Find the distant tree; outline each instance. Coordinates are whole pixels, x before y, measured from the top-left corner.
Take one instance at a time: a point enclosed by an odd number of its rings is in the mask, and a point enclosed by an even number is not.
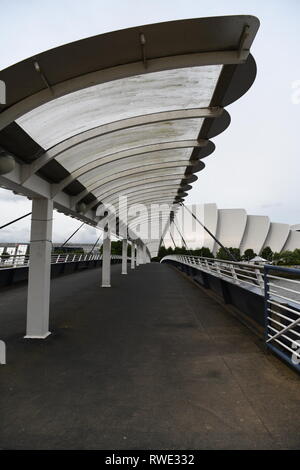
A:
[[[189,253],[185,247],[176,247],[173,251],[174,254],[179,254],[177,255],[184,254],[189,254]]]
[[[297,263],[294,264],[300,265],[300,249],[295,249],[294,252],[297,262]]]
[[[112,241],[111,244],[111,254],[114,255],[121,255],[122,253],[122,241],[120,240],[116,241]]]
[[[210,249],[206,247],[202,247],[201,250],[201,256],[209,258],[214,258],[214,256]]]
[[[272,261],[273,259],[273,252],[269,246],[265,247],[261,252],[261,257],[269,261]]]
[[[231,247],[227,248],[227,250],[222,247],[221,246],[217,253],[216,257],[219,259],[228,260],[233,261],[233,260],[229,254],[229,253],[231,253],[235,259],[237,261],[241,261],[241,256],[239,248],[233,248]]]
[[[157,257],[153,258],[153,260],[158,261],[169,254],[171,254],[172,252],[172,248],[168,248],[168,250],[164,247],[166,246],[161,246],[159,249],[159,251]],[[171,249],[171,253],[170,252]]]
[[[246,250],[245,251],[242,258],[246,261],[250,261],[252,259],[256,256],[256,254],[253,249],[250,248]]]
[[[234,256],[236,260],[237,261],[241,261],[242,259],[241,255],[240,250],[239,248],[229,248],[229,250]]]
[[[280,253],[277,260],[277,256],[276,255],[276,260],[278,265],[288,265],[293,266],[291,265],[296,265],[300,264],[300,261],[299,250],[289,251],[291,250],[287,250]]]
[[[218,259],[227,260],[231,260],[230,256],[229,256],[227,251],[222,247],[220,247],[216,254],[216,258]]]
[[[281,253],[275,252],[272,255],[272,260],[274,264],[278,264],[281,258]]]
[[[122,241],[120,240],[116,241],[112,241],[111,244],[111,254],[114,255],[122,255]],[[101,254],[103,251],[103,245],[102,245],[99,250]]]
[[[11,255],[9,253],[5,252],[1,254],[1,260],[4,261],[8,259],[8,257],[9,259]]]

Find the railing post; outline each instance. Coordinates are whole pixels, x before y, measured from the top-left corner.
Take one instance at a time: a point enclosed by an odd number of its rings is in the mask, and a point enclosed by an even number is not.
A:
[[[268,312],[270,295],[269,291],[268,274],[268,269],[266,265],[264,267],[264,321],[265,329],[264,333],[266,345],[267,348],[268,332]]]
[[[230,270],[235,283],[237,284],[241,283],[240,282],[236,273],[234,266],[231,263],[230,266]]]
[[[215,262],[216,268],[216,270],[220,277],[221,275],[220,265],[218,261],[216,264]]]
[[[53,201],[48,199],[33,199],[32,204],[31,234],[29,272],[27,306],[27,321],[26,334],[25,338],[31,338],[44,339],[50,334],[49,329],[49,313],[50,291],[51,252],[52,246],[52,228],[53,206]]]
[[[259,285],[262,292],[263,294],[264,292],[264,279],[259,269],[255,269],[256,277],[257,277],[257,281]]]

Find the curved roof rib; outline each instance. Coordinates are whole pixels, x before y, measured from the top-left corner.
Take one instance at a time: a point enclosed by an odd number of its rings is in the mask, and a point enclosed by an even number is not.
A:
[[[93,225],[98,224],[97,209],[106,203],[116,203],[119,195],[128,195],[130,203],[177,202],[184,199],[191,188],[188,184],[197,180],[193,174],[205,168],[202,160],[213,152],[215,147],[211,139],[226,129],[230,122],[230,116],[224,107],[236,100],[246,92],[255,79],[256,67],[250,48],[259,27],[259,20],[252,16],[243,15],[174,21],[126,29],[85,39],[38,54],[0,72],[0,79],[6,83],[7,103],[0,107],[0,148],[16,157],[16,170],[0,177],[0,185],[30,197],[53,197],[55,207],[59,210]],[[157,221],[156,211],[148,218]]]

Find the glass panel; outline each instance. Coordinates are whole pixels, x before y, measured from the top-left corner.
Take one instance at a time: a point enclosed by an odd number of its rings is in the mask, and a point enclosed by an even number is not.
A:
[[[17,122],[26,132],[44,148],[47,149],[67,138],[94,127],[107,123],[139,115],[171,110],[209,106],[210,101],[221,71],[222,65],[207,66],[178,69],[141,75],[96,85],[64,96],[39,107],[19,118]]]

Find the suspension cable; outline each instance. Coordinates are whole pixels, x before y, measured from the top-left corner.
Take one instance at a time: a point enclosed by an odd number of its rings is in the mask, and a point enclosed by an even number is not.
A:
[[[22,219],[32,214],[32,212],[30,212],[26,214],[9,222],[1,226],[0,225],[0,229],[2,229]]]
[[[171,239],[174,245],[175,250],[177,248],[173,237],[171,231],[169,231]]]
[[[185,247],[187,251],[191,254],[189,249],[188,248],[187,244],[183,236],[176,223],[175,222],[175,217],[173,220],[173,223],[177,230],[180,236]]]
[[[71,238],[83,227],[84,224],[85,226],[85,222],[83,222],[71,235],[60,247],[60,248],[64,247]]]
[[[89,254],[92,253],[96,246],[102,236],[102,232],[99,237],[97,239],[95,243],[89,253]]]
[[[228,256],[235,262],[237,262],[237,260],[233,254],[213,235],[210,231],[195,215],[191,210],[187,208],[183,202],[181,202],[180,205],[184,207],[192,216],[204,229],[214,240],[220,247],[224,249]]]

